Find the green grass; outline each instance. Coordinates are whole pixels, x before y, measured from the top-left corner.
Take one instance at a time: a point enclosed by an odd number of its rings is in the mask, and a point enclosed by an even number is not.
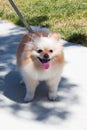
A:
[[[49,27],[51,31],[54,31],[59,32],[64,39],[72,42],[76,42],[83,45],[87,46],[87,0],[24,0],[14,0],[15,3],[23,15],[29,23],[31,25],[37,25]],[[23,26],[22,22],[19,19],[17,15],[7,0],[0,0],[0,19],[3,19],[11,21],[16,24],[21,25]]]

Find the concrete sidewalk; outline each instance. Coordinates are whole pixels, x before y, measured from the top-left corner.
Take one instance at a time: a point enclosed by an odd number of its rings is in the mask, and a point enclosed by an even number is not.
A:
[[[17,70],[16,65],[16,61],[15,56],[17,47],[20,40],[22,36],[26,31],[26,29],[18,26],[16,26],[11,23],[7,23],[3,21],[0,21],[0,130],[27,130],[31,129],[44,130],[87,130],[87,48],[76,44],[65,42],[67,41],[62,41],[62,44],[64,44],[64,50],[66,62],[62,76],[62,79],[60,83],[58,94],[58,101],[54,102],[50,102],[47,98],[47,90],[44,83],[42,82],[38,88],[36,92],[35,99],[33,102],[29,103],[23,103],[23,98],[25,94],[25,89],[24,85],[20,86],[19,82],[21,78]]]

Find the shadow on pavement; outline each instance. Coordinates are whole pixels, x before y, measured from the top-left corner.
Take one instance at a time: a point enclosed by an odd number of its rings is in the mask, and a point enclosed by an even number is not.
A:
[[[20,79],[20,76],[18,72],[16,71],[12,71],[8,73],[3,80],[4,83],[0,89],[0,91],[2,91],[4,95],[4,96],[13,101],[13,102],[10,106],[8,105],[5,106],[5,104],[1,107],[6,108],[10,108],[13,114],[15,113],[15,117],[16,116],[20,115],[18,114],[21,110],[24,111],[31,112],[35,115],[34,120],[43,121],[47,119],[52,116],[54,116],[60,119],[64,120],[68,118],[71,113],[68,109],[68,107],[64,107],[67,106],[70,101],[70,104],[74,104],[78,102],[78,97],[72,91],[74,87],[78,87],[74,84],[72,84],[68,82],[68,79],[64,78],[61,80],[58,92],[59,94],[57,101],[53,102],[49,101],[47,97],[48,93],[48,91],[47,87],[43,81],[38,87],[36,91],[35,97],[33,102],[28,103],[24,103],[23,99],[25,94],[25,88],[24,84],[22,87],[19,83]],[[62,103],[66,104],[63,106],[60,106],[61,102]],[[63,93],[61,96],[60,93]],[[22,105],[23,103],[23,107]],[[2,103],[2,100],[1,101]],[[44,105],[45,104],[47,105]],[[28,117],[27,118],[28,120]]]

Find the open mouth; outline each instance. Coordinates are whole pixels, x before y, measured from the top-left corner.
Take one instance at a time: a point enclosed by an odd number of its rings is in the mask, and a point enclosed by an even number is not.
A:
[[[44,63],[46,63],[50,61],[50,59],[43,59],[45,58],[41,59],[40,57],[38,57],[39,61],[43,64]]]
[[[42,68],[44,69],[48,69],[50,65],[49,61],[51,60],[49,59],[43,59],[45,58],[41,59],[39,56],[38,58],[39,60],[42,64]]]

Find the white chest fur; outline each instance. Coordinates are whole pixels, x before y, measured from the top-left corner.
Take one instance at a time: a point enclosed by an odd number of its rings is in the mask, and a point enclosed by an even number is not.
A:
[[[25,66],[20,68],[20,69],[22,76],[26,76],[25,75],[29,77],[30,78],[37,79],[35,80],[40,80],[41,81],[50,79],[56,76],[60,76],[61,72],[62,72],[62,68],[58,67],[59,66],[49,67],[51,68],[44,70],[46,69],[41,70],[37,70],[33,65],[27,65]]]

